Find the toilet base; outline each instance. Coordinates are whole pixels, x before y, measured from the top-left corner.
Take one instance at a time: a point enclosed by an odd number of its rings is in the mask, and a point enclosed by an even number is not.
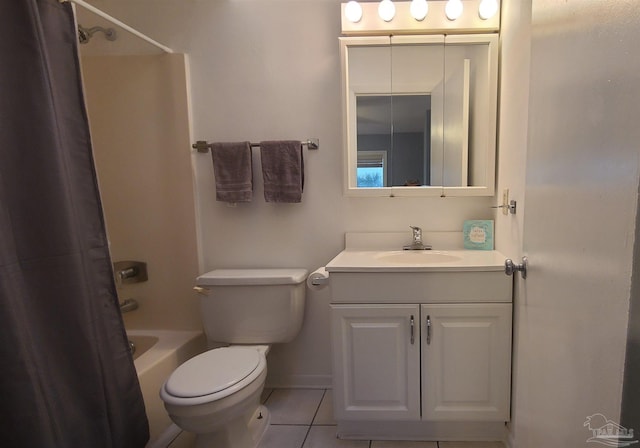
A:
[[[203,434],[196,435],[195,448],[256,448],[262,439],[269,425],[270,419],[270,414],[266,406],[260,405],[253,414],[248,421],[241,419],[237,419],[231,422],[222,430],[213,433]]]

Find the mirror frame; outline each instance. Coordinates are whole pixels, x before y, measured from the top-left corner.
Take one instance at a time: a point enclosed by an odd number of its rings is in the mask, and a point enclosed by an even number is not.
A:
[[[453,197],[468,196],[493,196],[495,192],[498,86],[498,34],[465,34],[463,35],[447,35],[445,39],[443,35],[413,35],[391,36],[371,36],[339,37],[342,68],[343,137],[344,168],[344,195],[354,197],[420,197],[449,196]],[[351,90],[349,79],[349,51],[351,47],[374,46],[386,46],[396,44],[432,44],[443,41],[446,50],[447,42],[454,45],[469,44],[488,44],[488,80],[489,102],[487,114],[488,127],[491,131],[487,133],[485,141],[479,142],[485,149],[486,184],[481,186],[426,186],[356,187],[357,148],[355,96]]]

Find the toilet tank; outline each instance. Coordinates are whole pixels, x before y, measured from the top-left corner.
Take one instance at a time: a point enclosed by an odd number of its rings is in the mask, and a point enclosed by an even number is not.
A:
[[[218,269],[199,276],[195,282],[200,294],[201,315],[205,333],[209,342],[223,342],[237,344],[265,344],[289,342],[295,338],[301,329],[304,313],[307,269]]]

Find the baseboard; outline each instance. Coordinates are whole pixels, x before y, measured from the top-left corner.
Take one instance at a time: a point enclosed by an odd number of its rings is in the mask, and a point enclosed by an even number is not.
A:
[[[266,382],[265,387],[270,388],[298,388],[321,389],[332,388],[332,375],[285,375],[283,376],[268,376]]]

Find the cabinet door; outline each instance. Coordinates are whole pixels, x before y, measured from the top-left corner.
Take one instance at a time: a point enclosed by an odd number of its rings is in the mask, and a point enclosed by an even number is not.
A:
[[[334,408],[335,418],[341,420],[420,420],[419,335],[419,305],[411,305],[332,305],[333,376],[334,380]]]
[[[421,307],[422,342],[422,411],[424,420],[445,421],[508,421],[510,409],[511,323],[512,317],[511,304],[434,304]]]

